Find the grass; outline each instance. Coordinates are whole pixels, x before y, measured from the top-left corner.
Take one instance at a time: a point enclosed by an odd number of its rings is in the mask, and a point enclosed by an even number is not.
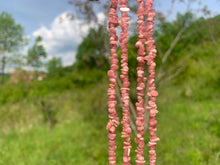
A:
[[[102,100],[96,102],[92,105],[95,101],[92,95],[100,96],[101,99],[104,92],[101,90],[95,90],[92,88],[87,89],[74,89],[68,92],[61,94],[58,96],[53,96],[44,99],[49,100],[56,112],[57,123],[52,130],[48,130],[46,123],[44,122],[42,114],[35,103],[37,101],[26,100],[20,101],[14,104],[6,104],[1,107],[0,115],[5,117],[1,120],[0,149],[0,164],[16,164],[20,165],[31,164],[35,165],[39,164],[43,165],[78,164],[100,164],[106,160],[107,156],[107,146],[106,131],[104,130],[107,119],[106,113],[103,109],[100,116],[98,113],[102,107],[100,104]],[[92,114],[97,111],[95,115],[93,117]],[[103,150],[105,150],[105,155],[103,155]],[[103,104],[104,108],[107,106]],[[88,96],[88,92],[91,94]]]
[[[220,164],[220,161],[218,157],[218,153],[220,152],[220,138],[219,134],[220,130],[219,119],[220,115],[219,111],[220,107],[220,103],[216,101],[190,102],[191,101],[181,100],[183,101],[176,102],[163,108],[161,107],[161,112],[159,116],[159,120],[158,133],[161,139],[158,146],[158,164],[173,164],[171,165],[179,164],[186,165],[184,164],[193,165],[215,165]]]
[[[0,114],[1,118],[0,123],[0,164],[17,165],[86,165],[106,165],[108,161],[108,145],[107,132],[105,128],[107,121],[107,101],[106,90],[107,86],[103,85],[101,88],[94,84],[83,88],[72,88],[68,91],[49,95],[33,100],[32,98],[27,98],[14,103],[2,104]],[[179,92],[178,87],[169,87],[162,90],[158,99],[159,111],[158,118],[158,135],[161,139],[158,143],[157,152],[158,156],[157,165],[171,165],[220,165],[220,110],[220,104],[217,99],[194,101],[181,97],[181,92]],[[41,99],[47,100],[50,104],[53,111],[57,111],[55,117],[57,122],[53,128],[49,130],[37,103]],[[121,128],[117,128],[118,134],[117,140],[118,146],[117,154],[118,156],[118,164],[122,164],[122,140],[119,133]],[[133,143],[132,158],[132,164],[135,164],[135,152],[136,144]],[[148,133],[144,136],[148,138]]]

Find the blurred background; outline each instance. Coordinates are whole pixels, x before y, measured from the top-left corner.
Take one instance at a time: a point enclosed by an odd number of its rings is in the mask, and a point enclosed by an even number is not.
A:
[[[110,54],[108,39],[107,17],[110,1],[106,0],[10,0],[8,1],[0,1],[0,146],[0,165],[108,165],[108,141],[106,127],[108,120],[107,91],[109,83],[107,73],[110,65],[108,58]],[[154,7],[157,12],[155,20],[154,36],[158,52],[156,60],[157,64],[156,73],[156,82],[159,95],[157,102],[159,112],[157,116],[158,124],[158,135],[161,139],[157,144],[158,165],[220,165],[220,44],[220,0],[155,0]],[[135,13],[137,9],[137,1],[129,1],[130,13],[129,60],[131,88],[130,95],[131,125],[134,133],[131,139],[134,139],[136,130],[135,123],[136,82],[137,50],[135,46],[137,39],[137,27]],[[122,145],[123,141],[120,135],[121,125],[117,129],[117,146],[118,164],[122,164]],[[117,92],[118,105],[117,109],[121,120],[121,111],[120,92]],[[136,144],[132,142],[133,148],[131,152],[132,164],[135,164],[135,152]],[[146,144],[149,139],[146,124]],[[117,32],[120,36],[120,28]],[[120,58],[120,50],[118,52]]]

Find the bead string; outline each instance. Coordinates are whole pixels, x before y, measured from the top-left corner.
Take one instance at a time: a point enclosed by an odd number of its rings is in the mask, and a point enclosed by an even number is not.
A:
[[[109,11],[109,15],[108,19],[109,23],[109,29],[110,33],[109,35],[110,39],[111,51],[111,56],[109,59],[111,62],[111,67],[109,71],[108,72],[109,80],[110,82],[108,92],[109,97],[108,101],[109,121],[106,127],[107,130],[109,130],[108,136],[109,140],[109,156],[108,161],[109,159],[109,165],[116,165],[116,155],[115,151],[117,147],[116,144],[116,134],[115,129],[119,124],[119,120],[115,107],[117,103],[116,98],[116,83],[117,77],[116,72],[118,68],[118,56],[116,52],[117,48],[117,43],[118,38],[116,32],[116,28],[118,25],[118,19],[117,10],[118,0],[111,0],[111,6]]]
[[[153,4],[153,0],[147,0],[146,3],[147,21],[145,36],[147,39],[146,43],[147,47],[148,55],[144,57],[147,62],[149,75],[148,80],[148,90],[147,95],[148,95],[150,99],[148,102],[148,106],[145,108],[149,110],[149,124],[150,140],[147,145],[149,148],[149,164],[152,165],[156,165],[156,142],[160,140],[159,139],[156,134],[157,128],[156,129],[157,124],[157,120],[155,118],[156,114],[158,113],[157,108],[157,106],[155,102],[158,95],[158,92],[156,91],[155,82],[155,70],[156,64],[154,61],[155,56],[156,58],[157,49],[156,51],[156,46],[154,45],[153,32],[154,19],[155,13],[155,9],[152,9]]]
[[[124,151],[123,156],[123,165],[130,165],[130,153],[131,145],[130,138],[131,134],[130,121],[129,102],[129,92],[128,94],[130,84],[128,74],[129,70],[128,65],[128,52],[127,47],[129,32],[128,34],[129,27],[128,29],[129,24],[128,21],[131,17],[128,17],[128,13],[130,10],[127,6],[128,1],[126,0],[119,0],[120,4],[119,6],[119,10],[121,13],[120,23],[119,26],[120,26],[122,30],[120,34],[119,43],[121,50],[121,73],[120,78],[122,82],[121,93],[122,97],[121,98],[123,105],[122,110],[123,118],[121,124],[123,125],[123,129],[121,135],[121,136],[124,140],[123,147]]]
[[[136,136],[135,141],[137,143],[137,147],[136,151],[137,153],[136,158],[137,156],[136,165],[144,165],[145,161],[146,163],[144,156],[144,145],[145,145],[143,136],[144,134],[144,129],[145,119],[144,115],[145,111],[144,106],[144,98],[143,100],[145,86],[144,81],[145,80],[144,75],[144,67],[145,63],[144,59],[145,53],[145,48],[144,44],[145,40],[145,25],[144,20],[145,22],[144,13],[145,8],[144,1],[145,0],[138,0],[139,5],[137,14],[138,18],[137,22],[139,26],[138,27],[137,29],[138,33],[138,41],[137,41],[135,46],[138,47],[137,58],[138,63],[137,68],[137,94],[137,99],[136,108],[137,116],[136,123],[138,132]]]

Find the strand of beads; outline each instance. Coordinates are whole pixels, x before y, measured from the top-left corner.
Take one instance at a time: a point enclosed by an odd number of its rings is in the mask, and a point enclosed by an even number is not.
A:
[[[136,136],[135,141],[137,143],[137,147],[136,151],[137,153],[136,158],[137,156],[136,165],[144,165],[145,161],[144,156],[144,145],[145,145],[143,136],[144,134],[144,126],[145,122],[144,117],[145,110],[144,109],[144,98],[143,100],[145,86],[144,81],[144,67],[145,63],[144,59],[145,53],[145,45],[144,47],[145,37],[144,35],[145,31],[145,25],[144,20],[145,22],[144,13],[145,15],[144,11],[145,9],[144,0],[137,0],[137,1],[139,4],[138,11],[136,16],[138,16],[138,20],[137,21],[138,25],[139,25],[137,29],[138,33],[138,40],[136,43],[136,47],[138,47],[138,52],[137,59],[138,63],[137,70],[137,101],[136,106],[137,116],[136,123],[138,132]]]
[[[107,130],[109,130],[108,136],[109,140],[109,165],[116,165],[116,155],[115,151],[117,147],[116,146],[116,134],[115,129],[119,124],[119,120],[115,107],[117,103],[116,98],[116,91],[115,86],[116,88],[116,82],[117,78],[116,71],[118,68],[118,57],[116,52],[117,48],[117,43],[118,38],[116,32],[116,28],[118,25],[118,19],[117,10],[118,0],[111,0],[111,6],[109,11],[109,15],[108,19],[109,23],[109,27],[110,35],[109,33],[110,38],[111,52],[111,57],[109,58],[111,62],[111,67],[109,71],[108,72],[109,80],[110,82],[108,92],[109,97],[108,101],[109,121],[106,127]]]
[[[147,47],[148,54],[149,55],[145,56],[145,60],[147,60],[147,64],[149,68],[148,70],[149,74],[148,81],[148,90],[147,95],[148,95],[150,99],[148,102],[149,105],[145,108],[149,110],[149,124],[150,140],[147,145],[148,147],[149,145],[149,159],[150,165],[155,165],[156,163],[156,150],[155,152],[156,146],[156,142],[160,140],[159,139],[156,134],[157,128],[156,129],[157,123],[157,122],[155,118],[156,114],[158,113],[157,108],[155,101],[156,101],[156,96],[158,96],[158,92],[156,91],[155,84],[155,72],[156,62],[155,64],[154,59],[156,56],[156,48],[154,44],[154,40],[152,36],[153,34],[153,27],[154,21],[155,11],[156,10],[152,9],[153,4],[153,0],[147,0],[146,3],[146,10],[148,18],[147,19],[147,23],[145,36],[147,39],[146,43]]]
[[[120,77],[122,82],[121,92],[122,96],[121,98],[123,105],[122,109],[123,115],[122,123],[123,127],[122,133],[121,136],[124,140],[123,147],[124,151],[123,156],[123,165],[130,165],[130,153],[131,145],[130,138],[131,134],[130,121],[129,102],[129,93],[128,93],[130,82],[129,83],[128,70],[129,72],[128,63],[128,53],[127,46],[129,33],[128,32],[128,28],[129,24],[128,21],[130,18],[128,17],[128,13],[130,10],[127,6],[127,0],[120,0],[120,2],[119,9],[121,13],[120,24],[119,24],[122,30],[120,34],[119,43],[121,50],[121,73]]]

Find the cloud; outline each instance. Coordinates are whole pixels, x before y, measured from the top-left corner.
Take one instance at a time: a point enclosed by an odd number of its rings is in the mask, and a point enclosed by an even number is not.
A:
[[[80,20],[76,19],[72,20],[67,19],[68,13],[69,12],[65,12],[54,19],[54,20],[49,28],[45,26],[41,26],[40,28],[33,32],[33,36],[35,37],[39,36],[39,35],[43,37],[43,41],[42,43],[44,46],[48,54],[48,59],[50,59],[53,57],[61,57],[64,66],[69,65],[71,65],[75,60],[75,56],[77,49],[78,44],[82,41],[83,35],[84,37],[87,33],[90,27],[89,25],[85,24]]]

